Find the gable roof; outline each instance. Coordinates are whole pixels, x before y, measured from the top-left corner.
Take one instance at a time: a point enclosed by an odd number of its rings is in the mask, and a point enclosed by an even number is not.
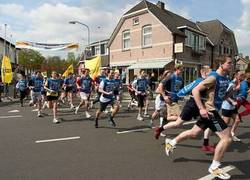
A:
[[[232,30],[230,29],[220,21],[217,19],[208,21],[201,22],[197,22],[197,24],[201,29],[201,30],[205,32],[210,40],[211,40],[214,45],[217,45],[221,42],[219,42],[221,35],[224,32],[222,31],[226,31],[230,33],[232,40],[233,38],[234,45],[236,48],[236,54],[238,54],[238,50],[234,34]]]
[[[179,34],[177,35],[185,36],[185,32],[181,31],[179,27],[190,27],[190,29],[204,35],[204,33],[197,27],[196,23],[193,22],[168,10],[159,8],[157,5],[145,0],[143,0],[133,7],[123,15],[115,29],[112,34],[109,41],[108,45],[109,47],[112,41],[113,41],[114,37],[119,30],[124,20],[129,17],[134,17],[132,16],[138,13],[149,12],[150,12],[165,26],[174,34]]]

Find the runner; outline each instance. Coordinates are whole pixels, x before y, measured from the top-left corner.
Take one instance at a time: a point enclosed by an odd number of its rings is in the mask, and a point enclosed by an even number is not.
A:
[[[60,80],[58,79],[58,75],[54,70],[51,75],[51,79],[50,77],[45,84],[44,88],[47,90],[47,99],[49,103],[49,108],[52,109],[53,107],[53,123],[60,123],[59,119],[58,118],[58,112],[57,110],[58,106],[58,102],[60,87]]]
[[[107,78],[101,82],[99,88],[99,92],[101,93],[100,100],[100,107],[97,111],[96,113],[95,124],[95,128],[98,128],[98,120],[102,112],[105,111],[106,107],[110,104],[112,107],[114,104],[114,79],[113,81],[114,72],[111,70],[107,70]],[[116,104],[114,107],[114,108],[110,115],[109,120],[109,122],[114,128],[116,125],[113,119],[115,115],[118,111],[119,109],[119,105]]]
[[[70,109],[73,110],[75,108],[73,104],[73,89],[74,91],[73,87],[74,89],[75,79],[73,77],[73,73],[70,72],[68,75],[69,76],[64,79],[63,88],[65,92],[65,94],[67,97],[70,105]]]
[[[239,114],[238,114],[236,97],[238,92],[240,88],[240,85],[243,80],[244,76],[244,73],[238,70],[235,73],[233,81],[231,81],[229,85],[228,90],[232,89],[234,93],[230,93],[233,95],[229,95],[229,98],[224,101],[223,100],[222,109],[222,114],[224,121],[228,124],[230,123],[230,119],[233,119],[233,124],[231,128],[230,126],[232,138],[233,141],[241,141],[235,134],[236,129],[238,126],[240,122]]]
[[[250,104],[248,100],[247,102],[247,98],[249,91],[250,77],[250,73],[246,73],[245,80],[241,82],[240,87],[240,91],[237,97],[237,105],[239,109],[241,105],[242,106],[246,107],[245,108],[245,110],[239,113],[239,115],[240,119],[245,116],[249,115],[250,113]]]
[[[122,82],[120,78],[120,74],[119,71],[115,71],[114,78],[114,85],[115,85],[114,89],[114,93],[115,101],[117,101],[117,103],[120,107],[121,103],[121,94],[122,86]]]
[[[101,94],[99,91],[99,87],[101,82],[105,79],[106,79],[107,75],[107,70],[108,70],[110,69],[106,67],[102,69],[101,70],[101,75],[97,76],[95,80],[95,84],[96,90],[97,95],[93,102],[93,105],[97,103],[98,102],[99,102]]]
[[[180,114],[180,106],[178,103],[179,98],[177,95],[178,91],[183,88],[184,84],[183,80],[181,76],[183,69],[183,65],[181,64],[176,64],[175,66],[175,70],[172,74],[170,78],[166,83],[166,89],[169,93],[168,97],[167,95],[165,100],[167,103],[167,120],[170,121],[176,121]]]
[[[31,98],[32,100],[32,104],[36,104],[36,105],[38,108],[38,112],[37,116],[40,117],[42,117],[41,111],[42,105],[42,95],[41,93],[43,85],[43,77],[40,71],[37,71],[35,74],[34,78],[33,76],[29,83],[29,88],[31,89],[32,93],[31,92],[32,96]]]
[[[142,116],[142,111],[144,106],[144,102],[146,97],[146,92],[148,88],[148,82],[146,78],[145,79],[146,75],[146,74],[144,70],[140,70],[138,78],[133,82],[132,87],[134,90],[137,97],[138,103],[138,113],[137,120],[142,121],[144,120]]]
[[[160,119],[160,127],[163,127],[164,124],[163,123],[164,119],[166,122],[167,117],[166,104],[168,100],[166,91],[167,87],[167,83],[170,78],[172,73],[171,72],[170,70],[167,70],[163,73],[162,78],[163,78],[159,84],[156,90],[157,95],[155,101],[155,110],[152,115],[152,118],[150,122],[150,126],[153,127],[153,122],[159,115]],[[158,139],[160,135],[163,130],[164,129],[156,128],[159,133],[156,138]]]
[[[90,78],[89,73],[90,72],[89,69],[85,68],[86,69],[81,69],[82,76],[79,78],[78,79],[76,85],[77,85],[77,89],[79,89],[80,93],[81,102],[80,103],[76,108],[75,110],[75,114],[77,114],[81,106],[85,105],[85,112],[86,118],[90,118],[91,116],[88,111],[90,97],[93,87],[93,80]]]
[[[130,97],[131,98],[128,104],[128,111],[132,109],[133,109],[134,106],[138,106],[137,98],[135,94],[135,91],[132,86],[133,82],[137,79],[137,77],[135,74],[133,79],[127,86]]]
[[[209,168],[208,171],[215,176],[221,179],[230,179],[230,175],[222,170],[220,167],[221,164],[220,161],[224,154],[228,146],[232,142],[230,131],[226,124],[219,114],[218,112],[221,108],[222,102],[225,97],[228,86],[229,81],[226,74],[230,72],[232,65],[232,59],[228,56],[224,56],[220,61],[220,66],[216,72],[211,72],[208,78],[207,78],[194,88],[192,92],[196,103],[200,113],[201,117],[193,127],[192,129],[184,131],[172,140],[168,139],[165,140],[165,152],[168,157],[176,145],[176,144],[188,138],[195,137],[201,132],[208,128],[209,128],[219,136],[220,140],[216,146],[214,155],[212,163]],[[206,101],[202,102],[200,94],[204,90],[206,94]]]
[[[21,75],[21,78],[16,85],[16,87],[19,91],[20,95],[20,103],[22,108],[24,105],[24,101],[23,103],[24,98],[28,95],[27,91],[28,93],[28,80],[27,82],[26,77],[25,75]]]

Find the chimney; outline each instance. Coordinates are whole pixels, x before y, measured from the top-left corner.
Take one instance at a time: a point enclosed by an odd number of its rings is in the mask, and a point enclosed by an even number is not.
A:
[[[163,2],[159,1],[158,1],[156,5],[157,5],[157,7],[163,10],[165,9],[165,4]]]

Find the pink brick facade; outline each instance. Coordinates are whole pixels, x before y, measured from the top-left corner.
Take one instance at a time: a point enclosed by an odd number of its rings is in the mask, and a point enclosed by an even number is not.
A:
[[[147,61],[147,60],[151,61],[155,59],[167,59],[172,58],[173,52],[173,40],[171,32],[164,26],[150,13],[146,12],[144,14],[129,18],[124,21],[119,31],[112,42],[109,49],[110,55],[110,66],[122,66],[126,64],[130,65],[136,62],[141,61]],[[147,25],[151,25],[152,29],[152,46],[146,48],[142,47],[142,28]],[[130,30],[130,49],[125,51],[122,48],[122,33],[126,30]],[[133,20],[135,17],[139,18],[139,25],[133,25]]]

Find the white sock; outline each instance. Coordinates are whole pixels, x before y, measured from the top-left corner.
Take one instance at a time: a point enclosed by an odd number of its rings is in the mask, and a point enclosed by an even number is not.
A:
[[[170,141],[170,144],[173,146],[175,146],[177,143],[175,139],[174,139]]]
[[[162,117],[160,117],[160,126],[164,125],[163,124],[163,122],[164,118]]]
[[[211,169],[215,169],[220,166],[220,162],[218,161],[213,160],[211,165],[210,166]]]

